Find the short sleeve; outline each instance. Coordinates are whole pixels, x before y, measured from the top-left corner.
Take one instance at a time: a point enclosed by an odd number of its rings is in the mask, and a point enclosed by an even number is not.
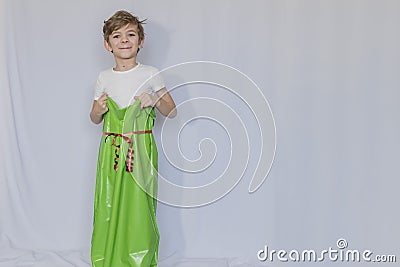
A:
[[[165,83],[163,78],[159,72],[158,69],[154,68],[152,71],[152,75],[150,81],[150,85],[153,93],[154,93],[159,90],[165,87]]]
[[[104,93],[104,89],[102,85],[100,75],[99,75],[96,82],[94,97],[94,100],[98,100],[99,97]]]

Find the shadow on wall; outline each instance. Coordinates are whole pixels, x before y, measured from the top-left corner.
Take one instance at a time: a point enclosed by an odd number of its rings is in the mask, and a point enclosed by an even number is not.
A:
[[[171,34],[161,25],[156,23],[149,18],[144,26],[145,30],[145,41],[142,49],[139,53],[138,58],[143,60],[143,64],[147,64],[155,66],[164,66],[166,61],[169,50],[169,43],[170,45],[169,37]]]

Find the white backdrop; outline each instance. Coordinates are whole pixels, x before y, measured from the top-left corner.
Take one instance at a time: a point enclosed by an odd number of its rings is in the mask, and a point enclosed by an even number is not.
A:
[[[247,191],[257,159],[251,155],[248,169],[239,184],[223,198],[211,204],[196,208],[180,208],[160,203],[157,214],[161,237],[160,266],[324,266],[353,266],[358,264],[340,261],[302,262],[259,261],[256,253],[267,245],[269,249],[300,250],[337,248],[336,241],[345,237],[349,249],[370,250],[377,254],[400,255],[399,242],[400,238],[399,189],[400,83],[400,2],[393,0],[364,0],[234,1],[224,0],[114,1],[0,0],[0,111],[1,120],[0,143],[1,151],[0,194],[0,267],[24,266],[45,267],[90,266],[89,254],[92,225],[92,211],[97,153],[102,127],[91,124],[89,117],[95,82],[98,72],[114,65],[112,56],[103,49],[101,23],[118,9],[125,9],[147,19],[145,45],[139,56],[139,61],[162,69],[180,63],[196,60],[214,61],[232,66],[249,76],[260,88],[268,100],[275,118],[277,141],[275,160],[266,181],[254,194]],[[155,133],[159,148],[160,173],[175,182],[185,185],[198,185],[211,180],[226,167],[229,139],[221,127],[209,120],[196,120],[183,129],[180,137],[167,135],[161,138],[162,120],[159,113]],[[233,94],[216,86],[196,84],[180,87],[170,92],[177,104],[201,96],[218,99],[231,105],[249,123],[247,127],[253,149],[260,145],[250,110]],[[162,148],[164,141],[176,147],[171,153],[183,162],[201,157],[198,147],[200,140],[207,137],[214,140],[218,149],[214,163],[208,170],[195,174],[181,171],[168,161]],[[202,109],[193,106],[192,115],[202,114]],[[179,125],[181,114],[169,123]],[[377,266],[395,266],[387,262]],[[237,126],[224,125],[229,130]]]

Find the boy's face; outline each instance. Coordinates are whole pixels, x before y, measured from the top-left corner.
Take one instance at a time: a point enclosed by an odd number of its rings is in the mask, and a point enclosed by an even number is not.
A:
[[[137,26],[138,25],[128,24],[112,32],[108,39],[108,43],[105,39],[104,45],[107,50],[113,53],[115,58],[122,59],[131,59],[136,57],[138,48],[142,48],[144,40],[139,41],[139,38]]]

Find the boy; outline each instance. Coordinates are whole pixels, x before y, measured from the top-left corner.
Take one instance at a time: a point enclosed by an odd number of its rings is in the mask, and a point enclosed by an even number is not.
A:
[[[104,47],[113,54],[116,66],[100,73],[96,84],[95,97],[90,115],[91,120],[97,125],[104,120],[103,129],[103,135],[99,151],[96,182],[91,258],[93,267],[128,267],[139,266],[144,267],[157,265],[159,237],[155,214],[156,206],[155,196],[157,191],[157,170],[158,166],[157,157],[157,151],[152,131],[155,116],[154,107],[158,109],[160,113],[171,118],[176,117],[176,110],[175,103],[166,89],[164,83],[157,70],[153,67],[141,64],[136,61],[137,52],[143,47],[144,39],[143,21],[125,11],[118,11],[106,21],[103,28],[104,40]],[[136,101],[131,104],[133,95]]]

